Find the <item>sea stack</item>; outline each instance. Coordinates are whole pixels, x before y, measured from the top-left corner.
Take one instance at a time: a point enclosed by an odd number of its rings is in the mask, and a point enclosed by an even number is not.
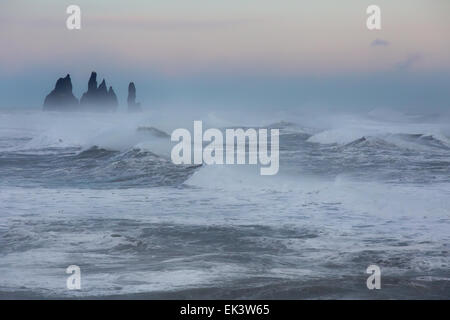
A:
[[[78,99],[73,95],[72,90],[72,86],[71,79],[69,74],[64,78],[59,78],[56,83],[55,88],[45,98],[43,107],[45,111],[73,111],[77,109],[79,104]]]
[[[108,91],[107,93],[109,104],[110,106],[114,108],[114,110],[117,109],[118,105],[118,100],[116,95],[112,87],[110,86]]]
[[[83,110],[102,111],[115,111],[118,105],[117,97],[114,91],[111,86],[108,91],[107,88],[105,78],[97,88],[97,73],[92,71],[88,84],[88,88],[87,92],[85,92],[80,100],[80,105]]]
[[[137,112],[142,111],[141,108],[140,103],[136,103],[135,98],[136,100],[136,90],[135,86],[133,82],[130,82],[129,86],[128,87],[128,96],[127,100],[128,106],[128,111],[131,112]]]

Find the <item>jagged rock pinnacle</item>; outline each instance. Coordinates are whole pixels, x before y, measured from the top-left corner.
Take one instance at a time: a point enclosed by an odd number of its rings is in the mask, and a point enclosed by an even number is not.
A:
[[[56,83],[54,89],[46,97],[44,101],[44,110],[51,111],[71,111],[77,109],[79,103],[77,98],[73,95],[72,90],[72,86],[71,79],[68,73],[65,78],[59,78]]]
[[[88,91],[84,93],[80,101],[81,106],[84,110],[97,111],[115,111],[118,105],[117,97],[111,86],[109,92],[107,89],[105,78],[97,88],[97,73],[92,71],[88,84]]]
[[[136,90],[135,86],[133,82],[130,82],[129,86],[128,87],[128,96],[127,100],[128,106],[128,111],[131,112],[136,112],[141,111],[140,103],[136,103],[135,98],[136,100]]]

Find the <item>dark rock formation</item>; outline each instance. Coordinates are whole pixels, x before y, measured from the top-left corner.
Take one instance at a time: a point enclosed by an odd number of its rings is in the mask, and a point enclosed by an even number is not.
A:
[[[104,79],[97,88],[97,76],[96,72],[92,72],[88,84],[88,91],[84,93],[80,101],[81,106],[84,110],[101,111],[115,111],[118,105],[118,99],[111,86],[108,91],[107,88],[106,83]]]
[[[44,110],[65,111],[101,111],[106,112],[115,111],[118,106],[118,101],[117,96],[112,87],[107,88],[106,81],[103,79],[99,86],[97,86],[97,73],[92,71],[88,84],[88,90],[84,93],[79,102],[72,92],[72,85],[70,75],[57,80],[54,90],[46,96],[44,103]],[[135,102],[136,92],[135,85],[131,82],[129,87],[128,106],[130,111],[140,111],[140,104]]]
[[[97,95],[102,98],[107,96],[107,89],[105,79],[103,79],[100,85],[97,90]]]
[[[136,97],[136,90],[135,86],[133,82],[130,82],[129,86],[128,87],[128,96],[127,100],[128,106],[128,111],[131,112],[137,112],[141,111],[140,103],[136,103],[135,101]]]
[[[96,72],[92,72],[90,78],[88,82],[88,92],[95,92],[97,88],[97,83],[96,79],[97,75]]]
[[[110,86],[108,91],[107,94],[109,105],[111,105],[115,110],[118,106],[118,100],[116,95],[112,87]]]
[[[96,72],[92,72],[90,78],[88,82],[88,91],[84,93],[83,94],[80,100],[80,104],[85,107],[89,105],[94,103],[97,98],[97,83],[96,79],[97,75]]]
[[[49,93],[46,97],[44,103],[44,110],[49,111],[72,111],[78,109],[78,99],[73,95],[72,90],[72,86],[71,79],[69,74],[64,78],[59,78],[56,83],[54,90]]]

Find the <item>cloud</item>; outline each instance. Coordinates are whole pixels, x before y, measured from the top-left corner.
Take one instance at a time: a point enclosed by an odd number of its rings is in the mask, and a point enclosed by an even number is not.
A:
[[[387,41],[382,39],[376,39],[371,43],[371,47],[385,47],[390,46],[390,42]]]
[[[416,53],[417,54],[412,54],[408,56],[405,60],[401,61],[397,64],[397,69],[400,70],[407,70],[409,69],[415,64],[421,60],[422,60],[422,56],[420,54]]]

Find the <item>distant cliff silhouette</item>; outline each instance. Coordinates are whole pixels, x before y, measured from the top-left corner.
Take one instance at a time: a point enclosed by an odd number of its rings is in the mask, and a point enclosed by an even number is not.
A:
[[[135,86],[133,82],[130,82],[129,86],[128,87],[128,96],[127,100],[128,106],[128,111],[131,112],[137,112],[141,111],[140,103],[136,103],[135,98],[136,100],[136,90]]]
[[[64,78],[59,78],[56,83],[55,87],[46,97],[44,101],[44,110],[53,111],[53,110],[68,111],[72,111],[77,109],[79,104],[78,99],[73,95],[72,90],[72,86],[71,79],[69,74]]]
[[[101,83],[97,88],[97,73],[92,71],[88,84],[88,91],[83,94],[80,100],[80,107],[85,110],[108,111],[115,111],[118,105],[117,97],[114,91],[111,86],[108,91],[107,89],[105,79]]]
[[[118,99],[112,87],[107,88],[105,79],[97,86],[97,72],[92,72],[88,82],[88,89],[82,96],[80,101],[73,95],[71,79],[69,74],[64,78],[59,78],[56,83],[54,90],[47,95],[44,102],[43,109],[46,111],[96,111],[111,112],[116,111],[118,104]],[[134,83],[130,82],[128,89],[128,110],[132,112],[141,111],[140,104],[135,102],[136,94],[136,89]]]

